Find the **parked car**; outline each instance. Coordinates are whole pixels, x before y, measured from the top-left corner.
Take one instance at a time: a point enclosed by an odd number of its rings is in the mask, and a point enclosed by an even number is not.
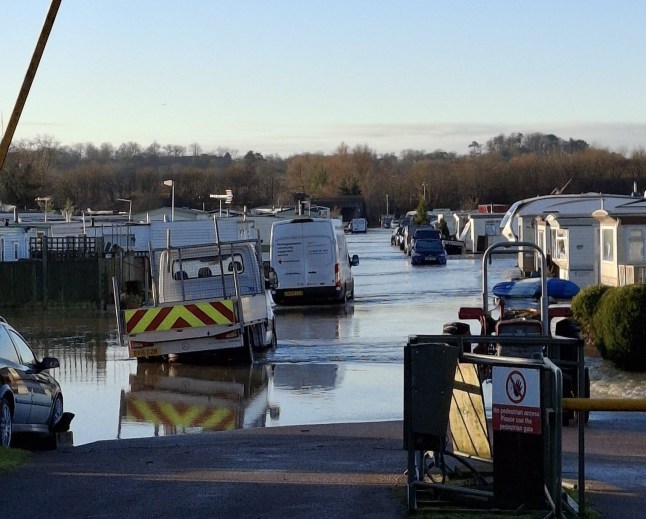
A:
[[[14,433],[44,433],[50,436],[55,432],[55,428],[63,416],[63,397],[59,383],[45,370],[59,367],[59,360],[50,356],[38,361],[28,344],[14,328],[8,324],[4,318],[0,317],[0,447],[7,447],[11,446]]]
[[[409,243],[408,249],[408,255],[411,255],[411,251],[417,239],[441,239],[440,231],[435,228],[431,226],[420,226],[415,229]]]
[[[415,241],[411,251],[411,265],[418,265],[426,263],[431,263],[445,265],[447,261],[447,256],[441,240],[434,238],[429,239],[425,238],[420,238]]]
[[[398,226],[393,233],[393,237],[391,237],[391,244],[400,248],[400,250],[404,250],[404,234],[407,227],[410,222],[410,218],[404,218],[399,221]]]
[[[403,243],[403,237],[404,227],[398,227],[393,230],[393,231],[391,235],[391,245],[394,246],[400,247],[400,244]]]

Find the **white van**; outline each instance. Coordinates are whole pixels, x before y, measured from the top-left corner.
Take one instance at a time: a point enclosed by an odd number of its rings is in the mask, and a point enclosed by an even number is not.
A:
[[[275,304],[328,303],[343,302],[354,297],[354,282],[351,267],[359,264],[359,258],[355,255],[350,259],[341,221],[334,219],[298,218],[273,223],[271,232],[270,265],[277,277],[277,285],[270,291]]]
[[[351,220],[350,227],[350,231],[353,233],[367,233],[367,220],[364,218],[356,218]]]

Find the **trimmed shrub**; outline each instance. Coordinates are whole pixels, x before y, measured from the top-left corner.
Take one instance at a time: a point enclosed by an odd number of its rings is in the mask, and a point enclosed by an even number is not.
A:
[[[646,285],[631,285],[617,288],[607,291],[599,300],[592,319],[592,328],[597,346],[602,356],[613,362],[618,368],[630,371],[646,371]]]
[[[573,299],[571,305],[573,315],[581,327],[587,331],[591,332],[592,321],[600,300],[610,287],[606,285],[591,285],[582,289]]]

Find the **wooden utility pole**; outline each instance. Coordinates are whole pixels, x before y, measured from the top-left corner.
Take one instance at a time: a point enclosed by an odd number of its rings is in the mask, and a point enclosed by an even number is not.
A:
[[[37,70],[60,5],[62,0],[52,0],[51,4],[29,66],[8,124],[7,129],[0,142],[0,171],[2,170],[8,151],[11,142],[17,126]]]

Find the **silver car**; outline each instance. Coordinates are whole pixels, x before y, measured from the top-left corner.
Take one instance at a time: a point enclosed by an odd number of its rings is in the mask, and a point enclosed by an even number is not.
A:
[[[48,357],[38,361],[30,347],[16,330],[0,316],[0,447],[10,447],[14,433],[45,433],[50,435],[54,433],[56,426],[63,416],[63,397],[59,383],[45,370],[59,367],[59,359]]]

